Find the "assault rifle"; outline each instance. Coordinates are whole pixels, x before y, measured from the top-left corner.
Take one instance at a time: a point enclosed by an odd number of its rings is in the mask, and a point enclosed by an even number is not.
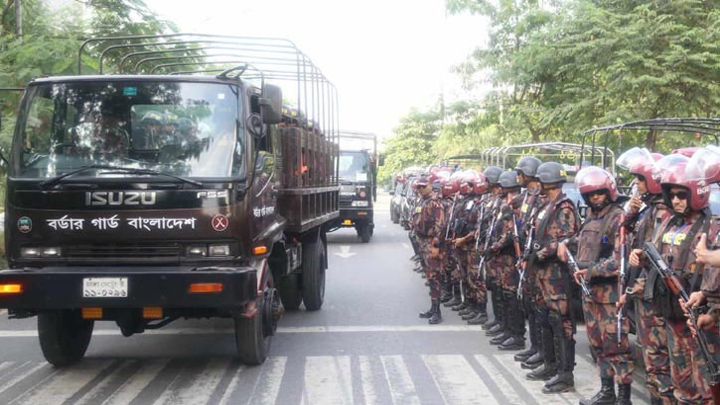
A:
[[[533,207],[533,210],[532,210],[528,220],[530,224],[528,234],[522,255],[518,259],[516,264],[516,268],[519,273],[519,278],[518,289],[517,293],[518,299],[522,299],[522,289],[525,278],[525,274],[527,267],[523,270],[522,264],[529,257],[532,252],[532,246],[534,238],[534,219],[537,207]]]
[[[492,216],[491,224],[486,233],[483,250],[480,261],[478,269],[478,274],[481,274],[484,282],[487,282],[487,277],[485,269],[485,263],[490,240],[492,236],[492,233],[496,223],[497,215],[494,214],[494,212],[491,212]],[[498,199],[493,202],[493,206],[492,211],[496,207]]]
[[[627,275],[627,240],[626,233],[627,231],[625,226],[626,216],[624,212],[620,218],[619,240],[620,250],[620,259],[618,281],[619,294],[622,294],[625,290]],[[622,322],[624,306],[619,307],[617,313],[617,339],[619,343],[622,335]]]
[[[482,231],[482,220],[484,216],[485,212],[485,205],[483,201],[481,200],[480,204],[481,206],[479,215],[476,228],[477,235],[475,239],[475,243],[474,250],[477,251],[479,246],[480,236],[480,235]]]
[[[646,242],[643,246],[643,250],[652,268],[659,274],[669,290],[682,301],[683,304],[689,302],[689,297],[682,284],[673,271],[663,259],[660,253],[652,242]],[[701,350],[704,359],[707,365],[710,376],[710,385],[715,405],[720,405],[720,377],[718,374],[718,367],[710,353],[707,341],[704,335],[698,326],[696,308],[690,308],[687,312],[691,324],[695,331],[694,336]]]
[[[446,229],[445,238],[446,242],[448,239],[449,233],[451,225],[452,225],[454,212],[456,204],[458,197],[456,193],[453,198],[453,203],[450,212],[450,216],[448,220]]]
[[[569,249],[566,249],[568,259],[568,263],[571,269],[573,277],[574,277],[576,273],[580,270],[578,265]],[[591,294],[585,278],[582,276],[579,277],[581,287],[585,296],[590,296]]]

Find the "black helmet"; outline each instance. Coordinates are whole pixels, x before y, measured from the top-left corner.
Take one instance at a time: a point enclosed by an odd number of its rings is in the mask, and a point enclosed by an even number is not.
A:
[[[499,183],[499,179],[501,174],[503,173],[503,169],[497,166],[490,166],[485,169],[483,173],[485,176],[488,183],[492,185],[495,185]]]
[[[520,187],[518,180],[518,174],[514,171],[504,171],[499,177],[499,182],[502,188],[516,188]]]
[[[533,156],[525,156],[519,160],[515,169],[516,171],[521,173],[528,177],[536,177],[538,167],[543,163],[537,158]]]
[[[545,184],[564,183],[567,181],[566,172],[563,165],[556,162],[545,162],[540,165],[537,170],[536,175],[541,183]]]

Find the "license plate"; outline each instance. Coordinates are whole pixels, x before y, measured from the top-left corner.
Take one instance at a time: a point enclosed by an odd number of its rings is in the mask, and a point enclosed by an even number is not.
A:
[[[83,278],[83,298],[126,298],[128,293],[128,277],[114,278]]]
[[[343,225],[352,225],[352,220],[347,219],[343,221]]]

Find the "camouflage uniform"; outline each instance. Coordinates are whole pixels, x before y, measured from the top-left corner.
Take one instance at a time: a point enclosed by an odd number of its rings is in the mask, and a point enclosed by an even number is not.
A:
[[[490,252],[479,252],[486,257],[484,268],[477,271],[486,273],[484,278],[487,290],[492,292],[491,299],[493,314],[495,318],[492,322],[486,323],[483,328],[488,329],[487,336],[494,336],[502,334],[504,330],[502,323],[503,310],[502,307],[502,294],[497,280],[498,274],[498,268],[503,264],[500,260]],[[483,235],[480,235],[483,246],[488,235],[485,231],[490,230],[490,243],[496,230],[496,225],[491,231],[490,228],[493,224],[493,219],[497,218],[502,200],[501,195],[490,195],[486,202],[485,213],[482,223]]]
[[[415,209],[416,216],[413,227],[417,236],[426,277],[430,288],[430,295],[433,301],[440,299],[441,292],[440,283],[440,274],[442,263],[440,256],[432,257],[431,253],[433,249],[440,249],[441,239],[445,230],[441,228],[444,221],[444,211],[441,202],[434,196],[430,196],[421,198]]]
[[[575,204],[561,192],[553,201],[549,201],[540,211],[535,223],[536,237],[533,248],[534,259],[531,263],[535,266],[537,283],[542,297],[538,300],[538,321],[542,326],[542,345],[545,359],[544,370],[536,370],[528,376],[541,374],[548,370],[556,369],[559,377],[563,374],[572,374],[574,367],[574,342],[575,325],[570,315],[571,278],[568,267],[557,259],[557,248],[559,242],[572,236],[578,231],[579,221]],[[550,380],[543,390],[545,391],[554,380]]]
[[[666,323],[670,361],[670,371],[675,398],[679,403],[688,404],[713,403],[708,381],[708,372],[699,347],[692,335],[675,296],[665,286],[659,277],[654,284],[654,309],[663,315]],[[710,218],[704,220],[704,213],[691,213],[689,218],[677,215],[668,219],[662,224],[653,241],[664,259],[682,282],[688,294],[700,289],[703,278],[703,265],[696,264],[694,250],[699,240],[700,234],[710,229],[708,233],[709,240],[713,240],[717,232],[715,226],[709,227]]]
[[[634,369],[628,340],[629,324],[627,316],[622,318],[622,333],[618,342],[617,313],[616,304],[620,295],[618,279],[618,267],[620,262],[619,241],[618,237],[623,211],[617,204],[609,204],[599,212],[590,209],[578,235],[568,241],[568,245],[578,244],[577,264],[580,268],[588,270],[586,278],[591,295],[588,297],[583,294],[583,309],[589,343],[595,355],[600,377],[611,382],[614,377],[616,384],[626,385],[632,383],[632,373]]]
[[[673,400],[673,388],[670,374],[668,342],[665,320],[652,304],[653,296],[653,289],[642,287],[634,297],[637,331],[637,337],[642,347],[643,358],[646,374],[646,386],[652,398],[663,404],[671,404]],[[634,234],[632,249],[641,249],[644,243],[652,241],[653,235],[663,221],[670,217],[671,213],[662,202],[662,197],[658,195],[651,200],[647,202],[647,208],[632,216],[628,216],[626,223],[633,228]],[[628,288],[632,289],[634,284],[638,283],[642,286],[654,284],[657,273],[646,268],[631,268]]]
[[[441,275],[441,279],[445,290],[449,292],[451,296],[448,301],[452,300],[453,286],[459,284],[459,280],[457,280],[457,284],[451,277],[451,275],[455,261],[451,246],[446,239],[445,236],[449,226],[450,212],[453,206],[454,195],[448,195],[440,200],[443,207],[444,219],[441,225],[442,227],[441,244],[440,252],[442,260]],[[457,295],[459,298],[459,291]]]
[[[468,216],[468,222],[471,232],[475,233],[475,238],[472,238],[470,243],[466,245],[466,260],[465,267],[467,270],[467,276],[465,280],[467,287],[466,294],[472,294],[471,300],[476,303],[484,305],[487,301],[487,292],[485,283],[479,275],[478,268],[480,260],[479,243],[481,237],[480,233],[483,229],[478,229],[478,225],[482,225],[480,216],[482,204],[486,204],[481,195],[474,198],[474,207]]]

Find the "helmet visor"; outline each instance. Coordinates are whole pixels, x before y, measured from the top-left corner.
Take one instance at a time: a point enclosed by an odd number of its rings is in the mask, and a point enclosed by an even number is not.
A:
[[[656,162],[653,169],[653,178],[660,180],[665,172],[679,165],[684,165],[688,163],[689,159],[688,157],[680,154],[671,154],[664,157]]]
[[[616,166],[620,168],[625,170],[629,170],[633,167],[639,164],[648,163],[652,164],[655,160],[649,151],[645,148],[633,147],[619,156],[616,161]]]
[[[713,145],[711,145],[704,148],[698,149],[690,159],[686,167],[685,175],[688,180],[703,180],[709,183],[716,183],[720,181],[720,148]]]

